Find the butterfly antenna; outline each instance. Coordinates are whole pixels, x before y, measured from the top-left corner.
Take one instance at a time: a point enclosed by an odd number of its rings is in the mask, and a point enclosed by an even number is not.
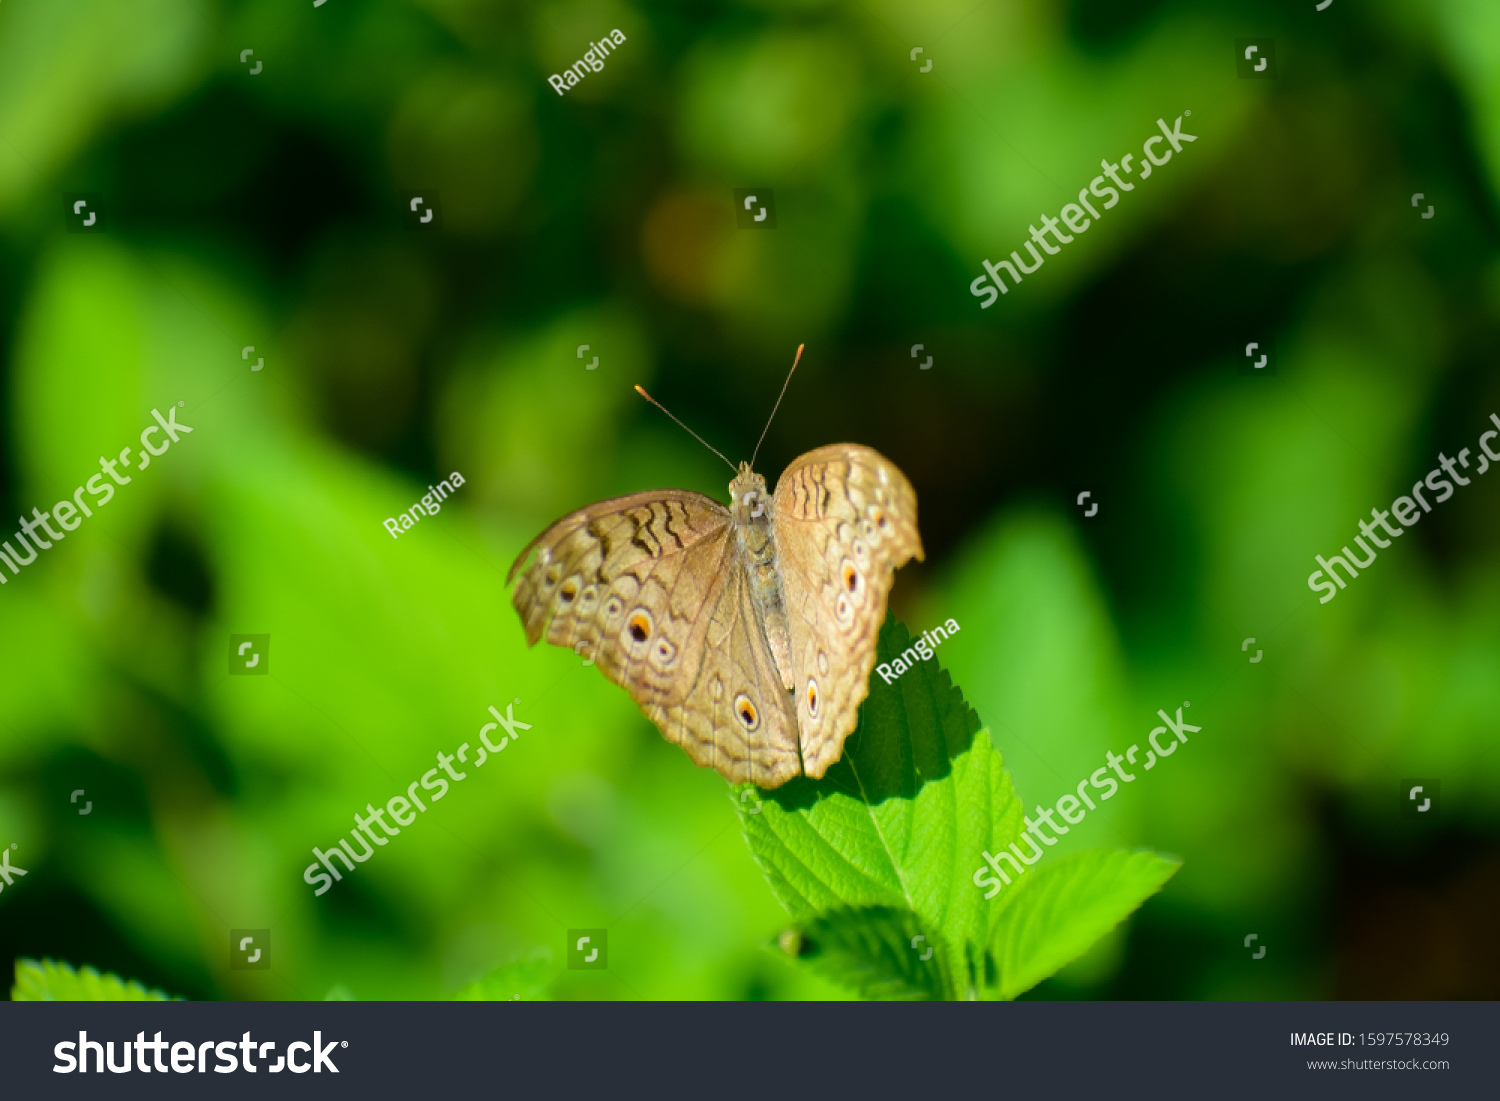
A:
[[[643,397],[661,410],[692,436],[729,465],[731,469],[737,472],[737,468],[731,462],[694,432],[674,415],[646,392],[637,384],[634,389]]]
[[[759,447],[762,443],[782,399],[788,387],[805,345],[799,344],[794,361],[770,417],[760,439],[757,443],[755,451],[752,455],[751,466],[753,470],[755,460]]]

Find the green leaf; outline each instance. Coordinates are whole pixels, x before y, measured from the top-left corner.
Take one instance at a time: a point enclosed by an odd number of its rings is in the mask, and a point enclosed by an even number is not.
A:
[[[526,957],[513,960],[497,968],[481,979],[469,984],[454,995],[454,1000],[534,1000],[543,998],[554,974],[551,952],[543,947]]]
[[[1079,852],[1037,868],[1000,894],[1005,902],[995,921],[989,948],[999,972],[999,996],[1012,999],[1077,958],[1163,886],[1182,863],[1147,852],[1097,851]]]
[[[914,912],[928,936],[937,938],[955,968],[960,989],[974,986],[972,946],[987,943],[989,905],[971,879],[986,849],[1002,848],[1020,833],[1022,814],[999,755],[973,712],[935,659],[919,661],[888,685],[878,672],[873,675],[857,728],[845,744],[843,757],[818,782],[803,777],[736,804],[749,846],[778,899],[798,921],[838,907],[887,907]],[[912,645],[906,628],[889,615],[877,641],[878,662],[888,663]]]
[[[909,910],[882,907],[842,907],[816,916],[796,925],[779,939],[781,949],[827,979],[850,988],[865,997],[889,1000],[952,1000],[955,994],[945,951],[923,932],[919,918]]]
[[[842,758],[817,782],[803,776],[767,793],[746,785],[733,794],[747,842],[774,893],[794,918],[794,928],[816,951],[795,954],[831,978],[872,997],[1013,997],[1082,953],[1163,884],[1179,864],[1149,854],[1085,853],[1039,865],[988,900],[975,875],[988,869],[984,853],[1003,851],[1022,834],[1023,809],[989,735],[937,660],[919,658],[889,684],[877,670]],[[878,663],[889,663],[913,646],[907,629],[888,615],[877,642]],[[913,970],[911,940],[919,934],[935,947],[936,975]]]
[[[18,958],[15,962],[15,984],[10,995],[13,1001],[108,1001],[179,1000],[160,990],[148,989],[136,980],[126,981],[111,973],[101,974],[93,968],[86,966],[77,971],[67,963],[44,959],[40,961]]]

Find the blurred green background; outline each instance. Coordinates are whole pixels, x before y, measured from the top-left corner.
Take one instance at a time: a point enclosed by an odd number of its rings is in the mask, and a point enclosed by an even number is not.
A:
[[[798,342],[808,350],[756,464],[770,480],[801,451],[845,439],[878,447],[915,483],[927,560],[899,571],[892,606],[915,632],[955,617],[963,632],[938,652],[999,745],[1027,804],[1050,803],[1185,700],[1204,732],[1067,838],[1068,846],[1146,846],[1186,858],[1162,895],[1032,997],[1500,997],[1500,475],[1459,490],[1327,606],[1305,576],[1437,461],[1474,442],[1500,407],[1500,10],[1489,0],[1174,3],[1169,0],[679,3],[330,0],[9,0],[0,9],[0,516],[50,507],[174,403],[194,432],[0,592],[0,841],[28,874],[0,892],[0,958],[55,956],[196,998],[445,998],[509,959],[549,949],[559,998],[844,997],[765,947],[784,919],[745,848],[724,781],[663,740],[625,695],[567,652],[526,648],[503,581],[515,552],[549,520],[603,496],[667,485],[727,496],[724,466],[630,391],[639,382],[734,460],[751,452]],[[321,898],[301,879],[313,846],[326,847],[514,700],[533,729]],[[988,311],[967,284],[1114,160],[1184,111],[1199,140]],[[397,541],[381,525],[454,469],[468,480],[448,505]],[[546,81],[616,27],[627,37],[602,69],[560,98]],[[227,676],[230,633],[270,633],[270,676]],[[567,929],[608,928],[608,971],[563,968]],[[230,970],[229,929],[270,928],[271,970]],[[1234,38],[1275,38],[1277,79],[1237,79]],[[731,190],[774,188],[777,228],[737,229]],[[1397,786],[1411,776],[1442,780],[1437,820],[1401,818]],[[99,195],[103,232],[66,232],[67,193]],[[403,207],[412,192],[439,196],[439,224],[414,229]],[[1246,377],[1241,350],[1253,340],[1273,357],[1274,377]]]

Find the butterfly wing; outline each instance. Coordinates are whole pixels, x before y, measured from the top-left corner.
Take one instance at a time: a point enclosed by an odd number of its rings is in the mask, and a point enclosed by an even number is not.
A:
[[[699,680],[687,701],[664,708],[663,720],[652,716],[667,738],[682,746],[697,764],[714,767],[732,783],[750,781],[764,789],[775,788],[801,773],[796,716],[791,695],[783,688],[766,635],[752,598],[752,588],[745,564],[727,553],[719,568],[725,579],[707,621],[705,658]]]
[[[916,521],[916,493],[900,469],[871,448],[839,443],[814,450],[793,461],[778,481],[771,505],[785,589],[803,770],[817,779],[840,757],[845,738],[855,729],[876,657],[876,637],[884,618],[895,569],[923,553]]]
[[[512,599],[531,645],[543,637],[595,662],[608,679],[625,689],[668,740],[681,746],[695,763],[714,768],[732,782],[751,781],[774,788],[800,771],[794,712],[776,673],[764,633],[752,607],[744,565],[738,560],[730,513],[711,498],[687,491],[665,490],[635,494],[599,503],[555,522],[523,551],[510,571],[512,580],[535,550],[535,560],[521,574]]]

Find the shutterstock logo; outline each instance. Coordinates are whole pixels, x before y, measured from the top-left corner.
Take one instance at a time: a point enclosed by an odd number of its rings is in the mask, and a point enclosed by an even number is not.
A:
[[[736,207],[736,217],[738,228],[749,229],[774,229],[777,225],[776,210],[773,190],[767,186],[760,188],[737,189],[733,191]]]
[[[608,930],[603,928],[568,929],[567,961],[569,970],[607,970],[608,952]]]
[[[232,929],[230,938],[231,948],[231,969],[240,970],[256,969],[261,970],[270,969],[269,929]]]
[[[213,1073],[230,1074],[242,1069],[249,1074],[263,1070],[273,1074],[288,1070],[294,1073],[341,1073],[330,1057],[335,1048],[348,1048],[348,1040],[323,1043],[321,1031],[314,1031],[311,1043],[299,1040],[287,1044],[284,1055],[276,1055],[277,1041],[255,1041],[247,1030],[239,1040],[192,1042],[163,1040],[161,1031],[154,1032],[154,1040],[146,1041],[144,1031],[138,1032],[134,1041],[121,1041],[121,1063],[115,1062],[115,1041],[89,1040],[87,1031],[79,1031],[77,1041],[61,1041],[54,1046],[54,1074],[89,1073],[91,1054],[94,1073],[124,1074],[137,1070],[141,1073],[207,1073],[210,1053],[215,1057]],[[136,1061],[132,1067],[132,1047]]]

